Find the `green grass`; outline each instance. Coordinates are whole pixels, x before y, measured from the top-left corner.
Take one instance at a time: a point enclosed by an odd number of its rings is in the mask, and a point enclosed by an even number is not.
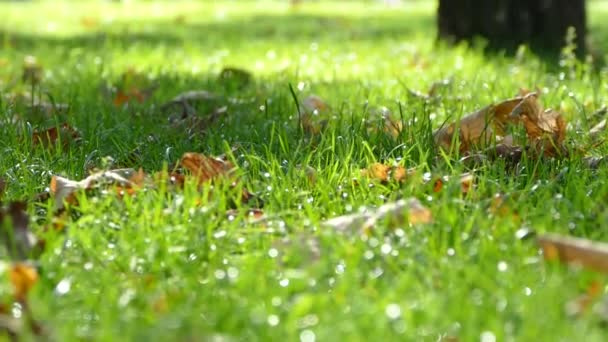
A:
[[[428,128],[516,94],[520,87],[543,89],[543,104],[561,110],[569,122],[568,146],[588,146],[589,115],[607,103],[608,69],[594,70],[588,65],[567,60],[564,66],[549,65],[525,50],[516,57],[483,54],[479,48],[435,46],[434,3],[408,1],[397,9],[361,3],[312,3],[293,10],[283,2],[128,3],[0,2],[0,94],[26,93],[30,86],[20,81],[24,57],[32,54],[44,69],[38,94],[50,93],[56,102],[70,104],[69,112],[54,116],[34,115],[22,104],[3,99],[0,108],[0,174],[9,184],[3,201],[29,198],[46,188],[53,173],[80,180],[90,167],[102,167],[108,155],[122,166],[141,167],[150,174],[175,162],[187,151],[217,155],[225,153],[239,166],[242,183],[264,202],[265,224],[250,224],[245,217],[246,205],[238,205],[240,214],[229,220],[225,215],[236,195],[229,190],[203,189],[215,194],[203,197],[192,183],[176,193],[160,187],[120,200],[114,195],[84,196],[64,232],[43,232],[54,204],[29,205],[33,230],[46,240],[46,249],[38,261],[42,277],[29,296],[30,306],[53,340],[306,340],[314,333],[317,341],[408,340],[436,341],[443,335],[470,342],[492,333],[498,341],[604,341],[608,333],[596,315],[568,318],[563,306],[586,290],[594,280],[606,285],[606,276],[544,263],[535,241],[517,239],[516,231],[526,229],[608,240],[607,170],[590,170],[581,164],[581,155],[606,155],[604,145],[566,160],[525,160],[513,169],[498,161],[475,168],[477,190],[464,197],[457,183],[449,182],[439,194],[421,180],[424,171],[437,176],[461,174],[466,168],[453,157],[439,157],[428,138]],[[411,226],[379,222],[370,238],[345,235],[323,228],[322,220],[406,197],[418,197],[433,213],[434,223]],[[182,91],[204,89],[229,97],[228,115],[200,135],[171,127],[159,106]],[[102,83],[118,83],[123,72],[133,68],[160,86],[148,101],[118,108],[99,91]],[[301,100],[311,93],[321,96],[332,108],[326,130],[311,140],[300,132],[290,83]],[[421,172],[403,185],[381,185],[360,177],[359,170],[376,161],[398,161]],[[31,132],[65,122],[80,130],[83,140],[66,151],[32,146]],[[387,106],[396,116],[415,120],[398,140],[360,124],[369,106]],[[225,65],[251,70],[255,81],[244,89],[219,83],[216,76]],[[605,40],[608,6],[590,1],[590,27],[598,47]],[[447,79],[452,82],[439,90],[441,101],[426,103],[407,94],[409,89],[425,92],[434,82]],[[508,194],[513,215],[495,216],[487,212],[496,193]],[[297,165],[309,165],[317,170],[317,182],[311,185]],[[7,302],[12,291],[7,277],[0,282],[0,302]],[[72,285],[66,293],[55,290],[59,283]],[[0,266],[6,272],[6,257]],[[137,147],[136,158],[128,158]]]

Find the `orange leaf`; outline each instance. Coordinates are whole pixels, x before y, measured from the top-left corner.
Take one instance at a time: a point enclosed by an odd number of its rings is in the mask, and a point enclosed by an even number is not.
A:
[[[15,297],[18,301],[25,302],[27,295],[31,289],[36,283],[38,279],[38,274],[36,270],[31,266],[24,263],[17,263],[12,266],[10,270],[10,280],[14,288],[14,293]]]
[[[63,149],[68,148],[71,142],[76,141],[80,139],[80,135],[78,131],[74,128],[69,126],[66,122],[59,127],[52,127],[46,130],[42,131],[35,131],[32,137],[33,145],[36,146],[40,145],[47,148],[56,146],[57,142],[60,141]]]
[[[180,161],[180,165],[191,172],[198,180],[199,184],[209,181],[220,176],[227,176],[235,169],[234,165],[228,161],[224,161],[219,159],[213,158],[197,153],[185,153]]]

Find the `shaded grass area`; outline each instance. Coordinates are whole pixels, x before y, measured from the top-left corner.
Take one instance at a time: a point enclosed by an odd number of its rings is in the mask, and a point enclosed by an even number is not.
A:
[[[591,281],[605,282],[606,276],[544,264],[533,241],[518,238],[518,231],[557,232],[606,241],[606,169],[590,170],[579,161],[582,155],[605,155],[606,147],[587,149],[568,160],[525,160],[514,169],[502,162],[484,164],[476,169],[477,190],[463,197],[458,182],[449,182],[439,194],[422,181],[424,173],[457,176],[466,168],[453,157],[437,155],[428,136],[428,128],[515,94],[520,87],[541,87],[544,104],[560,109],[570,122],[569,145],[573,151],[588,144],[589,115],[606,103],[605,70],[595,71],[588,65],[567,59],[556,72],[534,55],[524,52],[515,57],[496,55],[489,59],[474,48],[434,46],[433,4],[409,3],[397,9],[352,3],[312,3],[293,10],[281,3],[148,4],[0,3],[0,12],[9,14],[0,26],[0,87],[2,94],[28,92],[29,86],[20,81],[24,56],[35,55],[44,70],[39,92],[71,106],[67,113],[53,116],[28,115],[25,105],[2,100],[0,172],[9,184],[5,199],[27,198],[47,187],[52,173],[82,179],[90,166],[102,167],[108,155],[122,166],[141,167],[151,173],[175,162],[184,152],[225,153],[239,165],[244,185],[258,194],[270,219],[263,225],[248,224],[244,207],[233,218],[225,217],[236,195],[228,189],[208,198],[191,183],[179,194],[160,188],[120,201],[115,196],[79,197],[78,219],[70,222],[64,232],[41,232],[51,215],[52,204],[30,207],[35,229],[48,243],[40,260],[41,278],[30,297],[32,309],[58,340],[88,339],[249,340],[371,340],[435,340],[446,335],[466,341],[492,335],[499,340],[605,340],[606,331],[595,315],[569,319],[563,309],[567,301],[586,291]],[[321,226],[324,219],[413,195],[432,210],[435,223],[411,227],[380,222],[368,238],[338,234]],[[227,115],[201,135],[172,127],[159,106],[182,91],[202,88],[230,98]],[[148,101],[117,108],[100,90],[105,83],[117,84],[129,68],[160,86]],[[331,106],[327,129],[316,138],[305,137],[298,126],[296,108],[288,88],[291,84],[301,99],[314,92]],[[65,151],[32,147],[31,131],[66,122],[82,131],[82,142]],[[396,161],[419,170],[405,185],[379,184],[360,177],[359,170],[376,161]],[[373,106],[385,106],[408,127],[397,139],[362,124]],[[219,82],[216,75],[225,66],[238,66],[253,72],[254,82],[243,88]],[[407,94],[409,89],[426,92],[434,82],[449,79],[448,85],[438,88],[438,101],[428,102]],[[506,212],[500,216],[489,212],[497,192],[507,196]],[[591,26],[601,35],[603,5],[594,3]],[[317,181],[312,185],[297,166],[310,165],[317,170]],[[10,284],[0,282],[0,299],[10,297]]]

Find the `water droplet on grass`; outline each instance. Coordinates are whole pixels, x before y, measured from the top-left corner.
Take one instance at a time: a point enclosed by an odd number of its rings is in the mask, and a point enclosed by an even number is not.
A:
[[[385,309],[385,313],[388,318],[393,320],[399,318],[401,315],[401,309],[399,305],[397,304],[392,303],[388,305],[387,305]]]
[[[56,295],[61,296],[62,296],[68,293],[71,289],[71,279],[67,278],[64,278],[57,284],[54,291]]]
[[[288,278],[285,278],[279,281],[279,285],[282,287],[286,287],[288,286],[290,282]]]
[[[496,342],[496,336],[490,331],[485,331],[481,333],[480,338],[480,342]]]
[[[280,322],[280,320],[278,316],[273,314],[274,315],[269,315],[267,319],[267,323],[271,326],[277,326]]]
[[[268,253],[269,257],[273,258],[277,257],[279,253],[277,249],[273,248],[272,248],[270,249],[269,249]]]
[[[226,272],[225,271],[220,269],[221,270],[216,270],[214,273],[215,278],[219,280],[223,280],[226,276]]]
[[[303,330],[300,334],[300,341],[303,342],[315,342],[316,338],[316,337],[313,331],[309,330]]]
[[[506,262],[502,261],[500,261],[497,266],[497,267],[500,272],[503,272],[507,271],[508,267],[508,264]]]

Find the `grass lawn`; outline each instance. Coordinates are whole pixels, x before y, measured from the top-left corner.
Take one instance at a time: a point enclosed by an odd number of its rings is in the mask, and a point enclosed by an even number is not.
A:
[[[590,310],[574,318],[567,315],[566,304],[599,285],[598,304],[608,284],[606,275],[544,262],[535,238],[522,238],[522,232],[555,233],[608,241],[608,173],[604,167],[593,170],[583,164],[582,157],[607,155],[607,148],[586,133],[599,120],[590,115],[608,103],[608,71],[564,57],[559,64],[549,64],[523,49],[514,57],[483,54],[479,48],[435,46],[434,2],[406,1],[395,9],[378,4],[311,2],[294,9],[284,2],[0,2],[0,175],[7,183],[2,202],[27,199],[32,231],[46,243],[43,253],[34,261],[40,276],[26,300],[32,316],[43,326],[45,340],[305,341],[539,341],[605,341],[608,333],[601,317]],[[525,158],[515,166],[501,160],[483,162],[472,167],[433,147],[432,131],[448,121],[517,94],[520,87],[540,90],[543,105],[559,110],[568,121],[567,142],[570,158]],[[160,182],[131,196],[119,196],[110,188],[92,194],[77,193],[77,201],[62,218],[64,229],[49,229],[58,202],[31,200],[49,186],[53,174],[80,181],[94,168],[141,167],[148,175],[171,167],[188,151],[213,156],[224,154],[239,168],[236,190],[226,182],[197,186],[189,177],[182,191]],[[337,231],[322,224],[327,219],[407,198],[417,198],[432,214],[432,223],[410,224],[406,221],[379,220],[366,233]],[[201,117],[225,105],[226,114],[196,130],[161,108],[163,103],[188,90],[206,90],[222,97],[195,108]],[[0,244],[0,318],[19,320],[27,309],[13,302],[10,252]],[[300,102],[315,93],[328,106],[309,133],[298,125],[299,116],[290,86]],[[360,171],[376,162],[398,164],[416,170],[403,182],[382,182],[363,176]],[[590,27],[597,47],[608,41],[608,5],[589,1]],[[45,147],[32,136],[65,123],[78,130],[81,139]],[[405,128],[396,138],[384,129],[380,120],[363,121],[384,105]],[[224,66],[242,68],[254,75],[247,85],[217,79]],[[158,88],[141,102],[135,94],[126,104],[118,103],[115,87],[143,91],[154,84]],[[66,111],[32,110],[29,105],[39,99],[69,105]],[[474,174],[475,188],[463,195],[458,178],[464,171]],[[21,78],[30,55],[41,69],[29,68],[38,84]],[[262,208],[265,218],[256,221],[247,216],[251,208]],[[438,82],[433,99],[414,96],[411,91],[425,93]],[[242,187],[257,195],[247,203],[239,200]],[[451,175],[439,192],[433,179]],[[493,210],[498,193],[503,209]],[[31,330],[22,328],[23,335],[33,338]]]

